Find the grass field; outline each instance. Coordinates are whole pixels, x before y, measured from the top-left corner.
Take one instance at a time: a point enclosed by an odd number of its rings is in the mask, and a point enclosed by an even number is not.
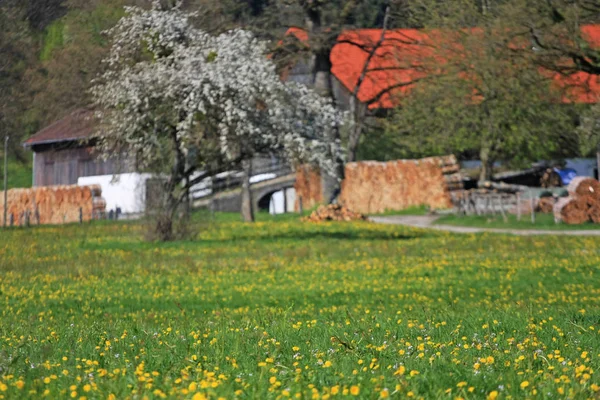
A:
[[[32,186],[32,158],[30,154],[28,154],[29,159],[27,163],[22,163],[11,157],[8,161],[8,188],[27,188]],[[0,153],[0,189],[3,189],[4,165],[4,159]]]
[[[238,216],[220,216],[193,241],[161,244],[140,241],[142,224],[129,222],[0,231],[0,397],[117,399],[126,398],[315,398],[407,398],[444,399],[599,398],[600,366],[600,250],[597,239],[580,237],[516,237],[496,235],[457,235],[366,223],[310,224],[291,218],[265,218],[253,225],[237,223]]]
[[[477,215],[469,216],[445,215],[436,220],[435,224],[473,227],[503,229],[525,229],[548,230],[596,230],[600,229],[600,224],[588,223],[578,225],[556,224],[552,214],[536,213],[535,222],[531,222],[531,215],[523,215],[519,221],[515,215],[508,214],[506,222],[501,215],[475,216]]]

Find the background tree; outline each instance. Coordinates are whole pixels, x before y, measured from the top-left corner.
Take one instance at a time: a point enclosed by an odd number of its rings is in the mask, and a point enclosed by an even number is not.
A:
[[[562,94],[552,88],[552,82],[536,65],[533,52],[518,51],[527,44],[521,41],[511,25],[492,13],[482,15],[475,4],[470,10],[466,6],[454,14],[438,14],[438,21],[458,16],[464,21],[472,21],[476,28],[457,28],[457,23],[441,24],[442,28],[429,31],[431,46],[436,49],[427,63],[431,79],[418,83],[408,95],[400,99],[401,106],[388,126],[390,134],[398,134],[397,143],[411,155],[453,152],[477,154],[482,162],[480,180],[491,179],[494,161],[504,161],[519,165],[532,161],[573,152],[575,145],[573,138],[574,127],[570,107],[562,103]]]
[[[161,241],[174,238],[173,222],[180,206],[189,196],[190,187],[217,172],[239,165],[244,167],[245,177],[242,214],[246,220],[253,220],[249,191],[250,161],[258,152],[275,151],[291,159],[317,162],[326,172],[332,169],[330,147],[320,139],[341,122],[339,114],[328,101],[297,85],[284,85],[276,73],[275,66],[267,57],[266,44],[256,39],[248,31],[236,30],[215,37],[193,27],[188,15],[178,7],[163,9],[157,1],[150,11],[135,7],[126,8],[128,13],[111,31],[114,42],[106,61],[107,69],[92,91],[102,125],[99,133],[100,147],[106,156],[126,152],[135,158],[139,168],[156,173],[165,178],[163,194],[159,207],[156,231]]]
[[[513,8],[513,13],[506,18],[514,18],[514,23],[526,28],[537,55],[536,61],[546,69],[557,71],[564,74],[568,74],[580,71],[595,75],[600,75],[600,43],[590,43],[590,37],[585,25],[600,23],[600,0],[555,0],[542,2],[530,0],[518,0]]]
[[[30,158],[22,149],[21,143],[31,134],[69,113],[70,109],[86,106],[89,102],[87,90],[90,86],[90,81],[101,69],[100,61],[108,50],[108,42],[102,32],[114,25],[123,14],[123,5],[127,3],[150,3],[142,0],[18,0],[5,0],[0,3],[0,72],[0,136],[9,131],[12,138],[10,157],[19,159],[23,163],[30,163]]]
[[[301,61],[306,62],[310,65],[311,75],[310,82],[318,93],[335,101],[331,59],[331,54],[333,47],[342,42],[355,45],[364,49],[365,44],[358,41],[353,41],[349,37],[340,39],[340,35],[343,31],[360,28],[371,28],[382,27],[388,2],[381,0],[337,0],[333,1],[311,0],[305,0],[279,1],[275,0],[270,3],[266,10],[277,10],[278,15],[290,16],[286,20],[281,20],[286,29],[291,26],[302,28],[307,34],[307,42],[296,40],[292,37],[286,38],[283,46],[277,47],[276,60],[281,64],[286,66]],[[405,26],[405,19],[403,1],[397,0],[388,21],[388,27]],[[334,198],[339,189],[336,179],[324,179],[324,197],[329,200]],[[338,166],[336,176],[343,177],[345,159],[341,157],[335,161]],[[343,138],[340,130],[336,129],[329,140],[333,143],[341,143]],[[356,108],[352,114],[361,114],[357,103]],[[352,160],[356,152],[352,150],[348,154]],[[376,43],[370,43],[371,47]]]
[[[26,158],[21,149],[20,142],[22,125],[20,116],[27,107],[29,99],[27,95],[28,89],[25,77],[29,66],[36,62],[35,45],[29,26],[25,20],[25,11],[12,1],[0,5],[0,64],[0,136],[11,135],[9,154],[25,162]]]

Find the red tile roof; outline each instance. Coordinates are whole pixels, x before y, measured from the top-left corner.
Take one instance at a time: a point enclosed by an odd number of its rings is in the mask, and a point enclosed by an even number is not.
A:
[[[377,99],[369,108],[393,108],[397,103],[397,97],[409,92],[413,82],[427,75],[419,67],[421,62],[433,55],[434,48],[426,43],[435,43],[445,37],[433,38],[428,36],[435,34],[413,29],[387,30],[383,42],[369,63],[369,67],[357,96],[361,102],[368,102]],[[369,55],[368,47],[373,47],[380,39],[382,31],[378,29],[362,29],[342,32],[338,38],[338,42],[333,48],[331,53],[332,73],[351,93],[357,84],[364,65]],[[564,102],[591,103],[600,100],[600,77],[581,72],[567,76],[556,74],[552,78],[560,88],[568,88]],[[583,35],[592,47],[600,47],[600,25],[589,25],[582,27]],[[292,35],[302,42],[308,42],[309,38],[307,32],[299,28],[290,28],[285,35]],[[380,94],[393,85],[394,89],[378,98]]]
[[[70,141],[74,141],[89,138],[93,133],[95,124],[92,111],[88,109],[77,109],[63,118],[53,123],[32,136],[24,142],[24,146]]]

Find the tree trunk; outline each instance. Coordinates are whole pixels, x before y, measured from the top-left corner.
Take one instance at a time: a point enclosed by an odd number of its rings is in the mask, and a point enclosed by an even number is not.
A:
[[[334,37],[331,32],[323,32],[321,19],[322,17],[320,7],[316,7],[312,4],[305,9],[306,25],[306,29],[309,34],[310,48],[312,52],[312,81],[315,91],[324,97],[331,98],[335,105],[335,99],[333,93],[331,51],[336,41],[330,42],[326,37]],[[323,198],[329,202],[333,202],[339,194],[340,190],[340,183],[343,178],[344,172],[344,161],[340,153],[335,155],[336,171],[336,176],[327,176],[327,174],[322,174],[322,186]],[[339,127],[334,127],[331,137],[327,139],[333,144],[341,142]]]
[[[355,162],[357,159],[357,153],[361,135],[362,135],[363,124],[363,120],[365,116],[365,111],[366,105],[358,103],[358,100],[353,97],[350,100],[350,111],[352,115],[353,119],[353,124],[349,134],[348,143],[347,162]]]
[[[175,198],[173,197],[171,192],[162,193],[165,197],[163,202],[164,208],[160,210],[157,210],[156,219],[156,225],[155,230],[156,238],[161,241],[169,241],[174,239],[173,220],[177,210],[178,204]]]
[[[331,48],[315,54],[313,72],[313,79],[315,91],[325,97],[330,97],[335,105],[335,99],[333,95],[332,77],[331,70],[330,54]],[[341,156],[341,148],[335,156],[336,172],[336,176],[330,176],[327,174],[323,174],[322,185],[323,198],[329,203],[334,202],[340,193],[340,183],[344,176],[344,161]],[[332,143],[341,143],[339,127],[334,127],[331,137],[327,139]]]
[[[242,217],[245,222],[254,222],[254,216],[251,191],[250,184],[251,170],[252,160],[242,160],[243,175],[242,182],[241,205],[241,213]]]
[[[479,181],[487,181],[491,180],[493,171],[493,161],[490,155],[490,150],[487,146],[481,147],[480,154],[481,168],[480,172]]]

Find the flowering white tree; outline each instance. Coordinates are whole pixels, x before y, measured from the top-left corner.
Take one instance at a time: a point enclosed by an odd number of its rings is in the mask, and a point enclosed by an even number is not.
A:
[[[343,117],[328,100],[299,85],[283,83],[276,73],[274,64],[267,57],[265,44],[244,30],[236,30],[214,37],[194,27],[190,20],[191,14],[185,13],[177,6],[164,11],[156,1],[150,11],[128,6],[126,15],[111,31],[114,42],[106,62],[106,71],[95,83],[92,93],[101,126],[98,137],[100,149],[107,155],[125,151],[134,156],[139,168],[163,174],[166,178],[163,211],[156,228],[163,240],[173,238],[173,221],[179,206],[188,196],[189,188],[216,171],[217,167],[243,165],[247,183],[250,175],[250,160],[257,154],[266,152],[277,153],[291,161],[314,163],[327,172],[335,169],[334,160],[340,150],[339,143],[327,143],[330,131],[341,124]],[[246,220],[252,220],[248,184],[244,194],[246,208],[243,213]]]

